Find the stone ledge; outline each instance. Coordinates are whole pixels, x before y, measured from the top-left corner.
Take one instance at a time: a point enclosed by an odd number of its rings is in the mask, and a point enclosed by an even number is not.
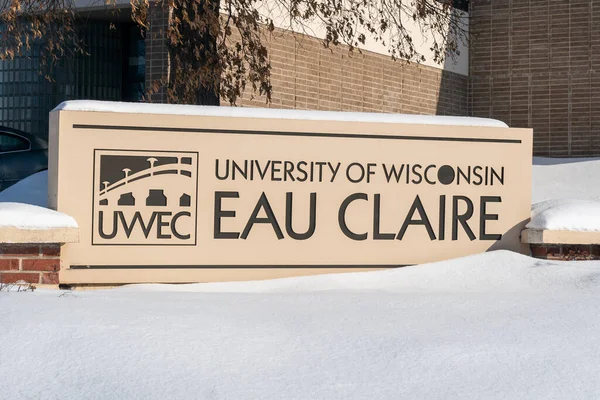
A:
[[[547,244],[562,244],[566,245],[570,244],[575,245],[596,245],[600,244],[600,232],[574,231],[547,230],[524,229],[521,234],[521,239],[522,243],[531,244],[538,244],[542,245]]]
[[[39,229],[25,229],[14,227],[0,227],[0,243],[9,244],[22,244],[26,243],[41,244],[52,243],[56,244],[71,243],[79,243],[79,228],[61,228]]]

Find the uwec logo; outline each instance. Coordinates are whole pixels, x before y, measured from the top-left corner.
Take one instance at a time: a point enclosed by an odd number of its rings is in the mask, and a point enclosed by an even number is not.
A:
[[[92,245],[196,245],[196,219],[198,159],[198,152],[175,152],[120,150],[94,150],[94,186],[92,238]]]

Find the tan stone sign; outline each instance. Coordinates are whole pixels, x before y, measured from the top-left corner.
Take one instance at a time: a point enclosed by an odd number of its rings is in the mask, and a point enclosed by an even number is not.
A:
[[[54,111],[51,115],[49,181],[50,206],[75,218],[80,227],[80,242],[63,246],[60,281],[72,283],[179,282],[256,279],[331,272],[366,270],[429,262],[496,249],[525,250],[518,235],[530,216],[532,130],[482,126],[436,125],[377,122],[283,118],[255,118],[211,115],[210,108],[198,107],[199,115],[160,115],[156,106],[148,106],[151,112]]]

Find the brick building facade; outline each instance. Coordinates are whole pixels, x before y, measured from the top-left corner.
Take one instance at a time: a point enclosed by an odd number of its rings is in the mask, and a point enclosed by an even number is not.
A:
[[[273,88],[271,104],[262,97],[253,98],[252,93],[248,90],[237,103],[238,106],[265,107],[296,109],[420,114],[467,115],[468,95],[468,76],[440,68],[392,60],[389,56],[369,51],[349,53],[347,48],[343,46],[326,50],[319,39],[278,29],[267,37],[270,61],[272,66],[271,77]],[[146,40],[146,86],[149,87],[164,78],[164,72],[168,64],[168,57],[164,39],[157,33],[165,27],[168,20],[165,12],[156,9],[151,15],[150,32]],[[167,97],[163,88],[151,96],[152,102],[167,102]]]
[[[325,49],[318,39],[305,36],[299,38],[288,32],[276,31],[269,39],[270,60],[272,67],[272,80],[274,91],[271,104],[267,105],[263,98],[250,99],[246,94],[239,105],[303,109],[416,114],[467,115],[467,76],[438,68],[399,61],[394,61],[388,56],[368,51],[348,53],[345,47]]]
[[[469,93],[470,115],[500,119],[513,127],[531,127],[534,131],[534,155],[555,157],[600,155],[600,0],[471,0],[470,84]]]
[[[420,114],[461,115],[499,119],[514,127],[534,128],[534,155],[555,157],[600,155],[600,80],[600,19],[600,0],[471,0],[470,5],[470,40],[468,76],[443,68],[392,61],[387,55],[366,51],[349,55],[346,48],[324,49],[318,39],[277,30],[268,40],[272,67],[273,95],[272,104],[266,104],[263,98],[251,100],[248,92],[238,103],[243,106]],[[150,57],[147,61],[148,76],[155,80],[158,65],[164,65],[164,53],[159,49],[155,54],[162,62]]]
[[[423,65],[391,60],[384,51],[370,48],[350,54],[343,46],[331,50],[323,48],[319,39],[278,29],[266,38],[272,69],[273,94],[271,103],[267,104],[264,98],[253,98],[248,91],[237,103],[242,106],[351,111],[475,116],[499,119],[514,127],[534,128],[534,155],[557,157],[600,155],[600,13],[600,0],[471,0],[469,6],[471,42],[463,53],[459,69],[446,65]],[[0,124],[43,136],[47,135],[47,113],[61,101],[79,99],[140,101],[142,94],[167,73],[169,64],[165,38],[161,34],[168,22],[168,12],[152,9],[149,15],[149,28],[142,37],[124,13],[116,29],[108,29],[106,11],[95,9],[90,13],[82,33],[102,40],[89,58],[75,59],[54,75],[60,78],[52,86],[34,76],[31,60],[0,61]],[[160,88],[150,99],[154,102],[167,102],[165,90]],[[415,37],[415,43],[426,42],[424,38]],[[456,2],[466,8],[466,0]],[[122,2],[121,7],[129,7],[129,2]],[[93,79],[86,79],[92,70]]]

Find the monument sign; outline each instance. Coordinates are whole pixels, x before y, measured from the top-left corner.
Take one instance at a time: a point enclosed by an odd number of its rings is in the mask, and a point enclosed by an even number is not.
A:
[[[61,253],[61,283],[187,282],[270,278],[317,273],[376,269],[430,262],[496,249],[524,251],[518,235],[530,217],[532,130],[495,126],[484,119],[478,127],[469,119],[427,119],[425,123],[407,123],[401,116],[357,114],[152,105],[136,105],[133,110],[119,104],[67,102],[51,113],[49,185],[51,207],[74,217],[80,226],[80,243],[65,245]]]

